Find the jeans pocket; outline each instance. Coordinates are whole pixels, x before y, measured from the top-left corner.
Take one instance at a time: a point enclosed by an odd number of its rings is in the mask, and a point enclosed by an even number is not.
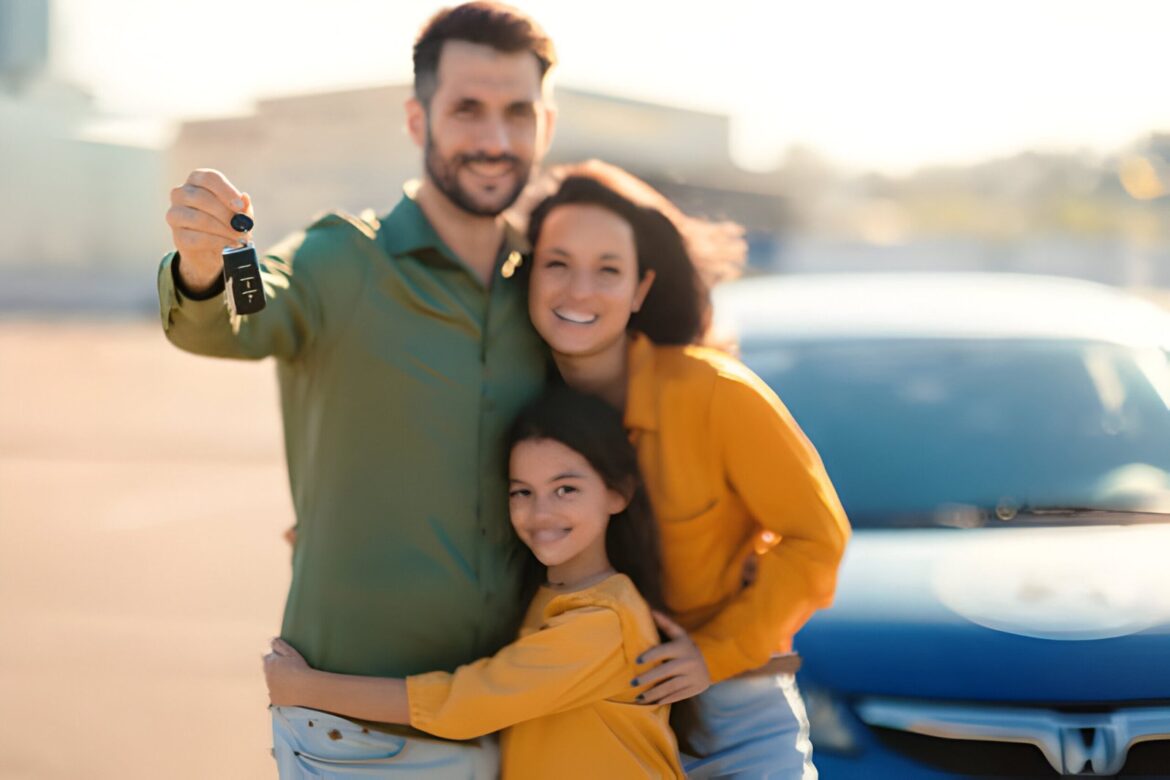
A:
[[[307,777],[335,778],[364,777],[385,777],[392,766],[399,763],[398,755],[405,745],[405,738],[386,745],[384,750],[368,751],[369,755],[362,757],[344,758],[315,755],[300,748],[292,750],[297,764]]]

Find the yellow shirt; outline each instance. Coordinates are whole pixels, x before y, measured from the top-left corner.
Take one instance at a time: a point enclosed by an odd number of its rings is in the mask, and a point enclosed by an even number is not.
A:
[[[637,672],[636,657],[660,641],[648,607],[626,575],[616,574],[589,588],[565,593],[542,587],[528,610],[518,639],[495,655],[458,668],[454,673],[436,672],[406,678],[412,726],[441,737],[464,740],[505,728],[501,738],[501,776],[506,780],[529,778],[683,778],[676,742],[668,724],[669,707],[638,705],[633,698],[644,689],[629,685]]]
[[[630,374],[625,422],[638,452],[639,464],[660,527],[666,603],[700,648],[715,683],[766,663],[772,654],[790,650],[792,637],[815,610],[831,604],[838,566],[851,531],[842,507],[817,453],[774,392],[739,361],[718,351],[697,347],[657,346],[640,334],[632,338],[629,353]],[[744,561],[758,553],[758,572],[753,586],[742,586]]]

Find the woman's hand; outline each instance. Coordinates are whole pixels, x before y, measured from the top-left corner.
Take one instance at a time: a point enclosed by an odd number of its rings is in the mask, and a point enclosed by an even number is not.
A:
[[[638,686],[657,683],[636,698],[640,703],[661,705],[673,703],[700,694],[712,684],[705,662],[697,646],[689,637],[684,629],[664,614],[654,611],[653,616],[658,626],[671,640],[646,651],[638,660],[639,664],[659,664],[639,675],[631,684]]]
[[[308,673],[312,671],[307,662],[292,646],[277,637],[271,641],[271,651],[263,657],[264,672],[268,689],[270,704],[278,706],[296,706],[304,704],[302,687]]]

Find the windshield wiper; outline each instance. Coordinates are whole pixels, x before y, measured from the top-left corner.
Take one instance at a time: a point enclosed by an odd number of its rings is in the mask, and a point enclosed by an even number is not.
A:
[[[1003,521],[1008,522],[1020,516],[1035,517],[1075,517],[1092,516],[1113,517],[1133,522],[1140,517],[1155,517],[1164,518],[1170,516],[1170,511],[1145,508],[1124,508],[1070,505],[1036,505],[1024,504],[1017,506],[1002,504],[993,509],[993,516]]]
[[[1117,508],[1068,505],[1029,505],[1025,504],[1017,508],[1017,512],[1037,515],[1056,514],[1067,515],[1090,514],[1157,514],[1161,515],[1170,514],[1170,512],[1166,511],[1136,508]]]

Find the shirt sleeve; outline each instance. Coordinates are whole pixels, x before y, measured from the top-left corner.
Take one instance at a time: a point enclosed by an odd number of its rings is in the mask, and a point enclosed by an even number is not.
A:
[[[327,325],[330,299],[339,296],[353,298],[362,275],[353,268],[352,256],[361,249],[354,244],[362,233],[345,225],[346,219],[338,215],[331,215],[317,222],[305,232],[292,236],[260,259],[261,274],[267,301],[265,309],[250,315],[231,317],[222,295],[194,296],[184,293],[176,282],[173,265],[178,261],[178,253],[171,253],[162,259],[157,280],[162,324],[167,338],[181,349],[201,355],[255,360],[271,355],[286,360],[295,360],[308,350]],[[338,314],[352,307],[337,307]]]
[[[817,609],[831,605],[838,567],[850,534],[847,518],[818,454],[776,395],[755,375],[747,377],[719,376],[712,401],[712,422],[730,488],[743,502],[751,516],[774,537],[775,544],[760,556],[756,581],[744,589],[693,635],[715,683],[764,664],[776,650],[782,648]]]
[[[553,616],[543,628],[513,642],[494,655],[460,667],[452,673],[434,672],[406,678],[412,727],[449,739],[471,739],[527,720],[571,709],[610,697],[629,686],[630,667],[624,653],[620,620],[614,610],[604,607],[581,607]]]

